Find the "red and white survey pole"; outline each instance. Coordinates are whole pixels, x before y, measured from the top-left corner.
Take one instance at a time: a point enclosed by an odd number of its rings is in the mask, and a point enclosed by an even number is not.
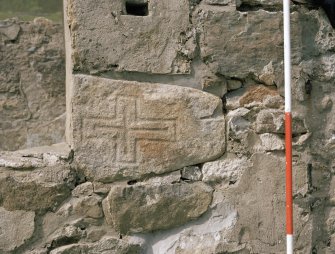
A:
[[[292,125],[291,102],[291,51],[290,28],[290,0],[283,0],[284,29],[284,61],[285,83],[285,130],[286,172],[286,222],[287,244],[287,254],[293,254],[293,204],[292,181]]]

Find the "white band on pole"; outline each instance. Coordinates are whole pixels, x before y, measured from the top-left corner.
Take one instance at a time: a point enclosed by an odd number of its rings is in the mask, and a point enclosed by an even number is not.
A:
[[[291,112],[291,48],[290,27],[290,0],[283,0],[284,22],[284,62],[285,84],[285,112]]]
[[[287,235],[287,254],[293,254],[293,235]]]

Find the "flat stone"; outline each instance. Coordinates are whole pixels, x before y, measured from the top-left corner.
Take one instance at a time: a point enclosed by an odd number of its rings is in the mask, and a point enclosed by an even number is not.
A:
[[[109,80],[83,75],[75,75],[74,82],[74,96],[72,100],[73,110],[73,144],[75,159],[79,166],[85,170],[87,176],[103,182],[109,182],[124,178],[129,179],[136,179],[149,174],[160,174],[177,170],[189,165],[193,165],[217,158],[225,152],[225,121],[222,112],[222,101],[217,97],[194,89],[168,85]]]
[[[0,33],[5,35],[8,38],[6,39],[12,41],[15,40],[17,38],[21,28],[20,29],[20,25],[13,23],[12,24],[8,24],[6,25],[0,26]]]
[[[212,9],[208,11],[204,21],[204,29],[200,39],[201,57],[206,60],[214,73],[219,73],[231,77],[245,77],[250,73],[260,73],[267,64],[274,59],[277,61],[272,63],[276,66],[282,61],[282,33],[280,28],[282,27],[282,13],[278,12],[268,12],[263,10],[246,13],[236,11],[216,9]],[[241,62],[241,55],[248,56]]]
[[[141,245],[128,243],[127,241],[122,240],[111,237],[104,237],[99,241],[95,243],[85,243],[73,244],[60,247],[51,251],[50,254],[60,254],[83,253],[99,253],[120,254],[138,254],[143,253]]]
[[[3,251],[12,251],[24,244],[26,241],[32,237],[34,232],[35,226],[34,222],[35,216],[35,212],[17,211],[8,211],[1,207],[0,208],[0,253],[3,253]]]
[[[65,143],[61,143],[48,146],[44,146],[31,148],[23,150],[19,150],[14,152],[0,152],[0,167],[2,167],[19,170],[37,168],[51,166],[55,166],[59,164],[63,164],[70,159],[70,155],[71,151],[69,146]]]
[[[136,4],[136,1],[110,0],[102,0],[97,3],[84,0],[73,1],[67,0],[67,19],[71,35],[72,58],[74,65],[74,70],[89,73],[116,69],[118,71],[131,71],[155,73],[185,73],[190,72],[188,57],[194,53],[193,38],[188,35],[189,23],[189,0],[178,0],[162,1],[156,0],[144,1],[136,7],[142,9],[143,13],[133,13],[128,9],[127,4]]]
[[[73,197],[90,196],[93,194],[93,184],[90,182],[86,182],[84,183],[79,185],[72,191],[72,195]]]
[[[200,37],[200,44],[201,56],[205,63],[209,66],[213,73],[221,74],[228,77],[233,77],[244,78],[251,74],[261,78],[265,83],[273,85],[274,83],[278,85],[282,83],[283,68],[282,64],[283,58],[283,43],[281,2],[277,0],[272,1],[262,0],[242,0],[236,2],[238,8],[234,10],[228,7],[224,7],[218,8],[217,6],[209,7],[205,5],[199,7],[202,9],[193,18],[194,23],[201,21],[202,31]],[[292,39],[292,62],[298,64],[306,55],[310,56],[314,56],[318,53],[314,42],[305,38],[314,38],[318,29],[318,24],[317,19],[308,14],[308,11],[292,12]],[[263,71],[265,67],[270,65],[272,66],[274,76],[269,75]],[[274,9],[279,11],[270,11]],[[244,58],[241,62],[241,57]]]
[[[235,158],[228,154],[222,158],[218,160],[212,162],[208,162],[204,164],[202,169],[203,175],[203,181],[210,183],[224,183],[228,185],[235,184],[241,177],[246,169],[248,169],[251,165],[246,158],[242,157],[243,158]]]
[[[196,166],[187,166],[189,167],[184,167],[181,171],[181,177],[183,180],[190,181],[201,181],[203,176],[200,167]]]
[[[189,221],[197,218],[207,211],[212,199],[212,188],[201,182],[196,182],[192,183],[182,183],[168,184],[157,186],[143,185],[121,186],[113,186],[108,196],[103,202],[104,212],[108,223],[112,225],[118,231],[123,234],[130,232],[146,232],[161,229],[166,229],[178,226],[184,224]]]
[[[267,133],[284,134],[284,112],[283,110],[275,109],[264,109],[259,112],[257,116],[255,125],[256,127],[256,132],[259,133]],[[298,135],[302,134],[306,134],[308,131],[305,121],[303,117],[299,115],[293,115],[292,120],[292,133]]]
[[[30,210],[34,211],[41,210],[52,210],[59,206],[68,196],[70,196],[72,184],[74,179],[70,169],[64,166],[58,166],[56,167],[50,167],[38,169],[31,171],[16,171],[0,168],[0,204],[8,210]]]
[[[260,151],[269,151],[284,150],[285,148],[284,140],[277,135],[276,134],[268,133],[264,133],[259,136],[261,141],[259,148]]]
[[[228,235],[231,228],[235,225],[238,220],[238,214],[234,207],[227,203],[221,202],[196,221],[192,221],[176,229],[161,231],[154,234],[145,234],[144,237],[149,247],[146,253],[154,254],[158,254],[162,253],[166,254],[187,253],[194,253],[199,254],[206,253],[226,253],[222,252],[216,251],[217,247],[221,245]]]

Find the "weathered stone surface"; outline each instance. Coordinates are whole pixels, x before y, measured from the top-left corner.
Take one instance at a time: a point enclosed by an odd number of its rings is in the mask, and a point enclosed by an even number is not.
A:
[[[246,250],[250,251],[245,253],[280,253],[285,252],[285,234],[280,233],[285,231],[285,157],[267,153],[257,153],[252,156],[250,160],[252,164],[244,172],[240,180],[235,184],[233,188],[220,190],[224,196],[225,201],[235,205],[234,208],[239,215],[236,223],[229,235],[225,237],[226,242],[222,242],[222,249],[224,250],[231,243],[235,242],[239,245],[245,245]],[[295,245],[297,249],[301,249],[301,253],[309,253],[312,234],[312,223],[310,215],[307,212],[309,208],[303,209],[294,204],[294,208],[295,233],[296,231]],[[301,174],[306,172],[305,163],[294,163],[294,186],[293,195],[297,195],[306,183],[306,174]],[[241,196],[235,194],[241,192]],[[236,239],[232,241],[229,239]]]
[[[69,168],[65,166],[55,166],[51,167],[43,168],[32,171],[17,171],[7,170],[3,168],[0,168],[0,204],[8,210],[31,210],[33,211],[38,210],[53,210],[70,195],[70,188],[73,188],[74,178]]]
[[[259,136],[260,138],[261,143],[259,147],[257,148],[261,151],[268,151],[283,150],[285,149],[284,140],[277,135],[276,134],[268,133],[264,133]]]
[[[120,254],[139,254],[143,253],[142,249],[140,245],[133,244],[129,244],[128,242],[118,239],[111,237],[105,237],[98,242],[92,244],[88,243],[73,244],[65,246],[52,250],[49,254],[62,254],[85,253],[99,253]]]
[[[200,44],[201,52],[201,56],[205,61],[212,68],[213,72],[232,77],[244,77],[251,73],[261,73],[262,69],[272,61],[274,65],[278,65],[282,60],[282,42],[281,21],[282,13],[268,12],[262,10],[248,13],[234,12],[229,9],[217,10],[212,9],[206,12],[203,31]],[[241,62],[241,56],[247,56]]]
[[[143,1],[142,5],[135,6],[142,14],[135,14],[126,6],[136,3],[132,1],[117,0],[112,2],[105,0],[97,2],[84,0],[74,1],[67,0],[67,17],[70,27],[72,52],[72,58],[75,70],[88,73],[111,70],[157,73],[190,73],[189,59],[193,54],[194,48],[193,34],[188,32],[189,26],[189,4],[187,0],[157,1],[159,0]]]
[[[201,58],[207,63],[214,73],[219,73],[226,76],[244,78],[251,74],[256,77],[260,78],[265,84],[272,85],[274,84],[281,85],[283,68],[282,64],[283,54],[282,11],[270,12],[265,10],[278,9],[269,1],[242,1],[238,9],[244,12],[235,11],[230,8],[211,8],[201,7],[202,11],[197,12],[199,16],[195,15],[195,20],[200,20],[203,27],[200,40]],[[317,18],[303,11],[292,12],[292,55],[293,63],[297,64],[304,58],[308,59],[319,54],[314,42],[314,39],[319,28]],[[250,9],[255,11],[246,12]],[[268,68],[270,65],[273,71]]]
[[[233,206],[227,203],[221,202],[214,207],[203,216],[196,221],[190,222],[178,228],[164,231],[156,232],[152,235],[148,234],[144,235],[148,247],[146,251],[147,254],[158,254],[162,253],[166,254],[185,253],[194,253],[198,254],[209,253],[221,253],[215,251],[220,244],[225,241],[227,234],[235,224],[237,222],[238,216],[236,210],[234,210]]]
[[[250,121],[248,120],[247,115],[251,111],[245,108],[239,108],[237,109],[229,112],[227,116],[228,121],[227,122],[227,130],[229,137],[234,138],[238,138],[247,133],[251,125]]]
[[[104,212],[108,223],[113,225],[116,230],[122,233],[135,232],[144,232],[170,228],[184,224],[189,221],[197,218],[205,212],[206,212],[212,199],[212,188],[201,182],[196,182],[192,183],[179,183],[154,186],[139,185],[125,186],[113,186],[108,196],[103,202]]]
[[[167,85],[108,80],[82,75],[75,75],[75,83],[74,96],[72,100],[73,106],[73,130],[75,159],[81,167],[85,169],[88,176],[106,182],[121,178],[134,179],[153,173],[158,174],[176,170],[185,166],[197,164],[208,160],[212,160],[223,154],[225,141],[225,124],[222,112],[222,103],[218,97],[193,89]]]
[[[49,145],[64,141],[65,123],[65,70],[63,32],[62,26],[58,24],[54,24],[50,21],[42,18],[38,18],[31,22],[23,22],[13,19],[0,22],[0,91],[1,95],[0,100],[0,150],[14,150],[27,148],[35,146]]]
[[[14,250],[24,244],[26,240],[30,239],[33,235],[35,227],[34,221],[35,217],[35,212],[17,211],[8,211],[1,207],[0,208],[0,253]]]
[[[99,218],[103,217],[103,213],[101,205],[101,202],[102,198],[95,194],[91,196],[86,196],[78,198],[74,198],[71,202],[73,209],[72,213],[78,216],[82,216],[92,218]]]
[[[231,184],[235,184],[241,177],[246,169],[251,166],[250,162],[245,158],[236,158],[231,154],[227,154],[222,158],[216,161],[210,162],[205,163],[202,168],[203,176],[203,181],[206,182],[220,183]]]
[[[196,166],[187,166],[189,167],[184,167],[181,171],[181,177],[183,180],[190,181],[201,181],[203,176],[200,167]]]
[[[25,169],[29,169],[41,167],[54,166],[61,164],[65,164],[66,161],[70,160],[71,152],[70,147],[65,143],[61,143],[48,146],[37,147],[13,152],[0,152],[0,167],[20,170]]]
[[[85,182],[85,183],[78,185],[72,192],[72,196],[75,197],[88,196],[92,196],[93,192],[93,184],[90,182]]]
[[[260,111],[258,115],[256,120],[255,127],[257,133],[272,133],[283,134],[284,132],[284,112],[283,110],[271,109],[265,109],[261,111]],[[293,134],[304,134],[308,131],[304,120],[303,117],[297,115],[297,116],[293,115],[292,130]]]

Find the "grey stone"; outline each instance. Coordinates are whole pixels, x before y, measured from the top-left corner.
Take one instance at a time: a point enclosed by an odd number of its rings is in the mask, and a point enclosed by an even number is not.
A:
[[[282,22],[281,24],[282,14],[278,12],[269,12],[262,10],[247,13],[235,12],[228,9],[211,9],[206,12],[200,44],[201,52],[201,57],[211,66],[213,73],[219,73],[226,76],[244,78],[250,73],[260,74],[266,65],[274,59],[273,63],[276,67],[282,60],[282,31],[281,33]],[[241,62],[241,55],[248,56]]]
[[[285,148],[284,140],[277,135],[276,134],[268,133],[264,133],[259,135],[261,142],[261,143],[258,149],[260,151],[269,151],[284,150]]]
[[[197,218],[207,211],[212,199],[212,188],[201,182],[196,182],[192,183],[182,183],[168,184],[157,186],[136,185],[128,186],[113,186],[108,196],[103,202],[104,212],[108,223],[112,225],[118,231],[122,234],[132,232],[144,232],[172,228],[184,224],[189,221]]]
[[[238,214],[232,205],[224,202],[220,202],[211,209],[203,216],[197,220],[188,223],[178,228],[164,231],[155,232],[155,234],[146,234],[143,236],[146,241],[148,246],[150,246],[146,251],[147,254],[158,254],[162,253],[166,254],[185,253],[195,253],[199,254],[206,253],[220,253],[215,251],[219,245],[223,242],[232,227],[235,226],[238,220]]]
[[[192,181],[201,181],[203,176],[202,173],[201,169],[197,166],[187,166],[189,167],[184,167],[181,171],[181,175],[182,179]]]
[[[23,149],[35,146],[41,146],[64,142],[65,124],[65,57],[63,35],[63,27],[41,18],[33,22],[25,22],[14,19],[10,19],[5,21],[1,21],[0,30],[0,46],[1,50],[0,73],[0,92],[3,96],[0,99],[0,150],[14,150]],[[33,52],[28,52],[27,50],[33,47],[37,49]]]
[[[157,1],[159,0],[146,1],[148,4],[148,16],[139,16],[127,11],[126,1],[116,0],[112,2],[105,0],[99,1],[99,3],[84,0],[76,1],[69,0],[65,2],[66,8],[67,21],[70,28],[73,66],[74,70],[89,73],[116,69],[118,71],[130,71],[154,73],[190,73],[189,56],[193,54],[191,51],[196,47],[188,47],[188,41],[193,42],[194,38],[188,38],[189,20],[189,2],[185,0]]]
[[[0,167],[15,169],[29,169],[42,167],[53,166],[57,165],[62,164],[70,159],[70,147],[65,143],[55,144],[50,146],[46,146],[38,147],[12,152],[0,152]]]
[[[31,211],[40,210],[52,210],[59,206],[70,194],[70,189],[72,188],[74,179],[73,175],[68,167],[64,166],[51,167],[43,168],[32,171],[13,171],[0,168],[0,202],[5,209],[10,210],[33,210]]]
[[[65,244],[76,243],[84,236],[85,232],[86,231],[82,230],[78,227],[71,225],[67,225],[63,227],[62,227],[54,232],[48,239],[47,242],[49,243],[51,248],[56,248]]]
[[[255,126],[257,134],[258,133],[270,133],[283,134],[284,132],[284,112],[283,110],[273,109],[264,109],[259,112],[257,116]],[[302,134],[306,134],[308,131],[303,116],[293,114],[292,121],[292,130],[293,134],[301,135]]]
[[[117,81],[81,75],[75,75],[74,96],[72,100],[73,108],[73,144],[75,155],[75,160],[80,167],[84,169],[87,176],[99,181],[109,182],[124,178],[129,179],[136,179],[149,174],[160,174],[173,171],[188,165],[192,165],[217,158],[224,153],[225,137],[225,124],[220,98],[194,89],[158,84],[141,83],[125,81]]]
[[[98,219],[99,218],[103,217],[103,213],[101,205],[101,197],[95,194],[91,196],[86,196],[78,198],[73,198],[75,199],[71,200],[72,208],[73,208],[72,212],[74,215],[81,216]]]
[[[209,183],[223,183],[227,185],[231,184],[235,184],[241,177],[246,169],[248,169],[251,165],[249,161],[245,157],[239,158],[235,158],[231,154],[227,154],[222,158],[212,162],[208,162],[204,164],[202,168],[203,176],[203,181]]]
[[[20,29],[20,25],[13,23],[12,24],[8,24],[6,25],[0,26],[0,33],[5,35],[6,36],[8,40],[12,41],[17,39]]]
[[[99,241],[95,243],[85,243],[73,244],[65,246],[52,250],[49,254],[62,254],[85,253],[99,253],[120,254],[139,254],[143,253],[141,246],[134,244],[130,244],[123,240],[118,239],[111,237],[104,237]]]
[[[35,213],[33,212],[19,211],[21,210],[13,211],[8,211],[1,207],[0,208],[0,252],[13,251],[22,245],[33,236],[34,231],[35,227],[34,221],[35,217]]]
[[[242,82],[239,80],[229,79],[231,80],[227,80],[227,87],[228,91],[236,90],[242,87]]]
[[[239,137],[248,131],[251,124],[249,120],[247,119],[247,115],[251,111],[245,108],[239,108],[237,109],[229,112],[227,116],[228,135],[232,138]]]
[[[72,196],[74,197],[87,196],[91,196],[93,193],[93,184],[90,182],[85,182],[85,183],[78,185],[72,192]]]
[[[205,0],[204,3],[206,4],[213,5],[217,5],[221,6],[219,5],[225,6],[231,4],[232,4],[236,1],[230,0]]]

